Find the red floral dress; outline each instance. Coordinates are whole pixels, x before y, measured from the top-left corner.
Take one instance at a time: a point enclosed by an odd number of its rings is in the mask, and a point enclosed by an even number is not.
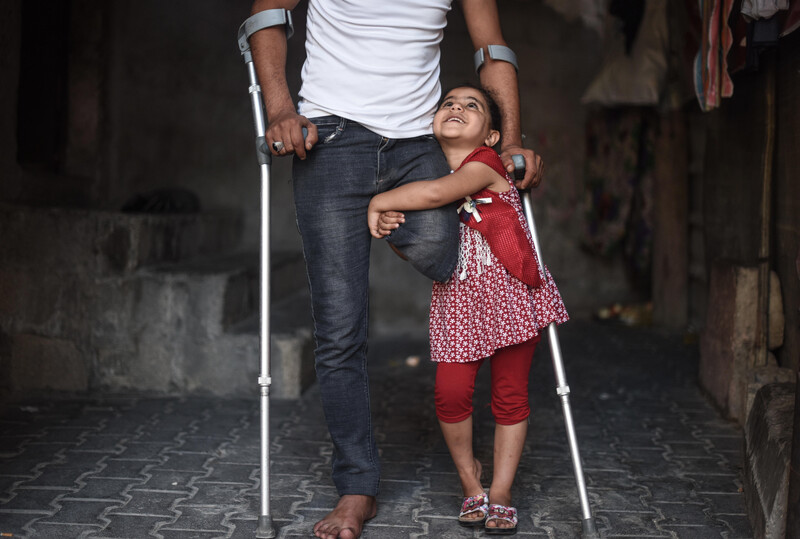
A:
[[[563,323],[569,318],[558,290],[548,270],[539,265],[528,226],[524,216],[519,195],[496,152],[486,147],[481,147],[466,158],[462,164],[473,161],[483,162],[505,177],[512,189],[500,193],[484,190],[469,198],[479,202],[470,207],[469,200],[459,208],[459,212],[480,213],[481,203],[508,204],[514,208],[520,223],[519,232],[527,237],[536,258],[541,286],[531,287],[509,273],[493,253],[485,236],[462,221],[460,225],[460,244],[459,261],[453,274],[447,282],[433,282],[430,316],[430,336],[431,360],[438,362],[464,362],[475,361],[491,356],[498,349],[530,340],[552,322]]]

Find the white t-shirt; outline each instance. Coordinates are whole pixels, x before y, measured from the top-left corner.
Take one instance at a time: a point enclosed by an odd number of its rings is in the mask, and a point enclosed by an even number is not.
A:
[[[432,133],[432,118],[441,91],[439,80],[440,44],[452,0],[310,0],[308,8],[306,49],[307,57],[302,70],[299,113],[307,117],[338,115],[357,122],[380,135],[390,138],[406,138]]]

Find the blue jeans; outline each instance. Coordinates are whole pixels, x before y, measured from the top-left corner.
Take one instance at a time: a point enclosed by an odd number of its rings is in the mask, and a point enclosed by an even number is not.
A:
[[[333,480],[340,494],[378,495],[380,465],[371,420],[366,358],[368,325],[368,280],[371,239],[366,222],[366,212],[371,196],[411,181],[435,179],[449,173],[449,168],[438,144],[432,136],[396,140],[382,137],[357,123],[333,116],[310,119],[319,129],[319,142],[303,161],[295,158],[293,169],[294,194],[298,226],[302,239],[311,293],[316,343],[316,371],[326,420],[334,446],[333,463]],[[433,210],[406,212],[406,222],[388,238],[402,252],[413,266],[430,278],[444,281],[451,275],[458,258],[458,218],[454,205]]]

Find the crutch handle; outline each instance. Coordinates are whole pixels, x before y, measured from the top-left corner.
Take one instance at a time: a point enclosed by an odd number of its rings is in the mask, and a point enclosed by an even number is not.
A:
[[[511,156],[515,168],[514,171],[514,180],[522,180],[524,177],[526,169],[524,156],[521,154],[515,154]]]

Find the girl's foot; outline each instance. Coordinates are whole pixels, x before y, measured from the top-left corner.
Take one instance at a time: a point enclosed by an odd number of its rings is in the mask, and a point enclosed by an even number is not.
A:
[[[466,471],[459,471],[462,486],[462,490],[465,496],[459,516],[459,524],[467,526],[475,526],[482,525],[488,512],[488,497],[481,486],[482,466],[478,459],[473,459],[473,466],[472,470]]]
[[[488,513],[488,498],[487,494],[483,492],[475,496],[464,498],[458,520],[459,524],[463,526],[482,526]]]
[[[493,504],[488,505],[488,515],[485,521],[484,527],[487,535],[514,535],[516,531],[518,521],[516,508],[508,506]]]

